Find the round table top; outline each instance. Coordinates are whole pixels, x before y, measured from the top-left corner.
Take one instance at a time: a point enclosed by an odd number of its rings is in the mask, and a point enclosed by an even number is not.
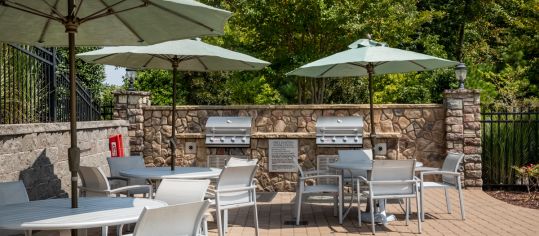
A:
[[[40,200],[14,204],[4,205],[0,208],[0,228],[14,230],[60,230],[90,228],[117,225],[131,223],[135,223],[138,219],[144,207],[157,207],[166,206],[167,204],[161,201],[143,198],[136,198],[120,197],[116,198],[98,197],[83,197],[79,199],[79,208],[71,208],[71,199],[67,198]]]
[[[359,161],[357,162],[339,162],[329,163],[328,166],[332,168],[339,169],[343,169],[364,170],[371,170],[372,168],[372,161]],[[424,167],[422,162],[416,162],[416,169],[414,170],[419,171],[436,170],[439,168],[425,167]]]
[[[131,169],[120,171],[120,175],[126,177],[137,178],[152,179],[156,180],[169,178],[174,179],[203,179],[217,177],[221,174],[221,169],[217,168],[197,167],[175,167],[175,171],[171,171],[169,167],[147,167],[145,168],[139,168]]]

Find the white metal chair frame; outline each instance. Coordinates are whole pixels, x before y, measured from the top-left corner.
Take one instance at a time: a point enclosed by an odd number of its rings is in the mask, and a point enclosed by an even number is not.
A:
[[[79,187],[83,196],[120,196],[121,193],[125,193],[130,190],[141,189],[148,189],[148,199],[153,195],[153,189],[151,185],[129,185],[129,186],[111,189],[108,179],[100,167],[80,166],[79,172],[83,185]],[[87,194],[90,193],[90,195]]]
[[[254,179],[256,173],[258,160],[243,160],[237,165],[231,166],[227,166],[223,169],[219,178],[219,181],[214,191],[215,197],[215,201],[216,213],[218,232],[220,236],[226,235],[228,221],[227,210],[229,209],[253,206],[254,215],[255,231],[257,236],[259,235],[258,215],[256,201],[256,185]],[[227,203],[230,197],[234,198],[234,194],[239,197],[247,195],[246,201],[241,201],[241,199],[232,200],[232,203]],[[248,179],[242,178],[237,179],[234,175],[241,173],[249,173]],[[224,211],[223,215],[220,214]]]
[[[406,226],[409,222],[410,198],[416,198],[416,202],[418,219],[418,232],[422,233],[421,218],[421,213],[419,189],[420,181],[414,174],[415,168],[415,160],[377,160],[373,162],[373,167],[369,179],[361,176],[358,177],[357,185],[357,189],[361,189],[361,182],[367,185],[369,190],[367,198],[369,199],[371,220],[371,230],[374,235],[375,233],[374,202],[375,199],[405,199],[405,214]],[[410,173],[406,178],[390,178],[382,178],[385,180],[377,180],[379,175],[378,172],[385,172],[383,167],[387,164],[391,165],[391,162],[399,162],[402,164],[401,169],[408,168]],[[357,200],[358,202],[358,216],[359,226],[361,226],[361,194],[358,194]],[[390,192],[388,193],[377,193],[376,189],[383,192]],[[383,173],[380,175],[387,174],[388,173]]]
[[[443,188],[445,193],[446,204],[447,210],[450,215],[451,212],[451,204],[448,192],[448,188],[453,188],[457,189],[459,195],[459,199],[461,215],[461,219],[465,221],[464,197],[462,192],[461,179],[461,175],[458,171],[459,165],[464,157],[464,153],[454,153],[450,152],[446,157],[443,164],[442,168],[440,170],[420,172],[421,185],[420,189],[421,197],[421,205],[422,209],[423,209],[424,205],[424,189],[439,188]],[[423,177],[428,175],[442,175],[442,182],[425,182]],[[421,219],[424,221],[424,211],[422,210]]]
[[[300,225],[301,211],[302,203],[302,199],[304,194],[320,193],[333,193],[335,199],[334,203],[334,207],[337,206],[338,210],[339,224],[343,224],[342,204],[343,200],[342,187],[342,175],[336,175],[324,174],[322,175],[318,174],[318,171],[303,171],[298,163],[297,166],[299,174],[296,195],[296,225]],[[304,181],[311,179],[333,179],[337,179],[337,185],[333,184],[326,184],[306,185]]]
[[[120,172],[124,170],[136,168],[144,168],[145,166],[144,159],[140,156],[130,156],[128,157],[107,157],[107,161],[109,165],[110,172],[109,183],[113,186],[118,187],[122,187],[130,185],[139,185],[152,184],[148,180],[135,178],[129,178],[120,176]],[[128,195],[141,194],[149,194],[143,190],[145,189],[141,189],[137,190],[132,190],[128,192]]]
[[[159,187],[156,192],[154,199],[159,200],[165,202],[169,205],[183,204],[192,202],[203,201],[207,190],[210,183],[209,179],[200,180],[190,179],[163,179],[160,183]],[[207,236],[208,234],[207,218],[205,214],[202,219],[202,224],[200,230],[199,235]]]
[[[167,206],[156,208],[145,208],[142,213],[132,235],[135,236],[174,236],[178,235],[193,236],[199,236],[200,222],[208,208],[210,203],[207,201],[201,201]]]

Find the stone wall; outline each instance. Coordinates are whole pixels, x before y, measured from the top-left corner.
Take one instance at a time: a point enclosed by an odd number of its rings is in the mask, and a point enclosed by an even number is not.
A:
[[[26,186],[30,200],[34,200],[67,195],[70,191],[70,175],[68,164],[67,151],[70,145],[69,123],[51,123],[44,124],[0,125],[0,181],[4,182],[22,180]],[[101,166],[104,171],[108,173],[108,166],[106,159],[110,154],[108,143],[108,137],[113,134],[123,134],[124,150],[128,156],[129,150],[127,127],[129,122],[123,121],[96,121],[94,122],[78,122],[78,145],[81,150],[81,165]]]

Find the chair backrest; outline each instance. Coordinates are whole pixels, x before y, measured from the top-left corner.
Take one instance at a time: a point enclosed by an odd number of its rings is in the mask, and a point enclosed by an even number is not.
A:
[[[110,186],[107,178],[103,172],[100,167],[80,166],[79,170],[79,174],[81,178],[82,182],[82,186],[90,189],[97,190],[110,190]],[[86,196],[107,196],[107,193],[86,192]]]
[[[177,179],[163,179],[160,184],[155,195],[155,199],[163,201],[170,205],[201,201],[203,200],[209,185],[210,180],[199,180]]]
[[[373,184],[372,191],[374,195],[387,195],[410,194],[414,193],[415,189],[413,183],[400,183],[397,181],[410,180],[414,179],[415,164],[416,160],[374,160],[372,170],[370,178],[371,181],[395,181],[395,183],[387,184]]]
[[[462,153],[449,152],[446,157],[442,166],[442,171],[457,172],[459,167],[459,165],[465,155]],[[446,175],[442,175],[442,178],[443,182],[449,183],[454,185],[455,183],[456,185],[456,179],[454,176]]]
[[[168,206],[156,208],[145,208],[141,214],[138,222],[135,227],[133,236],[175,236],[179,235],[196,236],[202,219],[209,205],[209,201],[201,201]]]
[[[23,182],[21,181],[16,181],[12,182],[6,182],[0,183],[0,205],[4,205],[20,203],[28,202],[29,198]]]
[[[108,157],[107,160],[110,170],[110,176],[112,177],[116,177],[120,176],[120,172],[124,170],[138,168],[145,168],[145,164],[144,159],[140,156],[129,156],[131,157],[115,158]],[[134,178],[129,178],[129,183],[132,185],[143,185],[147,183],[144,179]]]
[[[258,161],[257,159],[251,159],[235,157],[230,157],[227,161],[225,166],[227,167],[240,166],[249,166],[256,165]]]
[[[348,162],[352,163],[363,162],[371,162],[373,158],[372,149],[360,149],[358,150],[338,150],[338,153],[339,157],[338,162]],[[344,178],[349,178],[353,177],[362,176],[366,177],[367,173],[366,171],[362,170],[352,170],[351,172],[349,171],[345,171],[343,172]]]
[[[221,190],[238,188],[251,186],[257,169],[257,160],[255,158],[249,162],[251,164],[247,165],[248,164],[237,166],[228,166],[223,169],[220,175],[219,180],[216,187],[217,190]],[[219,196],[219,205],[228,205],[232,204],[252,202],[250,191],[247,190],[243,191],[239,191],[220,193]]]

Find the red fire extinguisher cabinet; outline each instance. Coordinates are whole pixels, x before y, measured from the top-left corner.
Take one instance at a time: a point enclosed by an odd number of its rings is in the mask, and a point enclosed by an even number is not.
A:
[[[111,157],[124,157],[124,152],[122,135],[120,134],[116,134],[118,135],[113,135],[109,137],[109,148],[111,152]]]

